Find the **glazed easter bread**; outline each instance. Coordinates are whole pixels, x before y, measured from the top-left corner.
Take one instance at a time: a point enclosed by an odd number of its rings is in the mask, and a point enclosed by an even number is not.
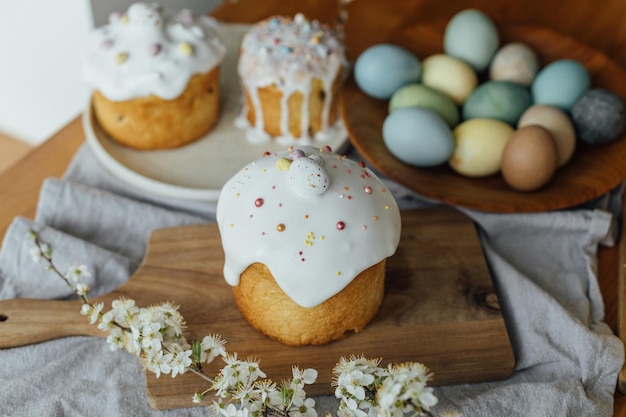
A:
[[[326,137],[340,120],[338,107],[340,91],[346,74],[347,60],[342,42],[331,28],[314,20],[310,21],[301,14],[293,16],[273,16],[252,26],[242,41],[238,66],[238,72],[245,99],[243,117],[249,128],[248,132],[252,140],[259,141],[271,138],[300,141],[307,144],[310,139]]]
[[[134,3],[122,14],[112,14],[108,24],[96,29],[90,34],[83,66],[83,78],[93,90],[92,105],[95,118],[102,129],[117,142],[136,149],[145,150],[175,148],[199,139],[216,124],[220,113],[220,67],[226,51],[215,32],[215,21],[203,16],[196,17],[188,9],[177,12],[166,10],[154,3]]]
[[[280,153],[270,153],[244,167],[225,184],[218,200],[217,221],[225,254],[224,277],[233,288],[235,301],[244,318],[254,327],[266,335],[287,345],[325,344],[343,337],[350,332],[360,332],[375,316],[384,298],[385,260],[396,251],[400,236],[400,213],[394,198],[381,180],[364,165],[332,152],[327,148],[307,147],[294,148]]]

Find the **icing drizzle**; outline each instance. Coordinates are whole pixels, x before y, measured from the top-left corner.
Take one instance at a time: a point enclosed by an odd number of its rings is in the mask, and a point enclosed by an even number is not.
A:
[[[93,88],[98,90],[110,100],[121,101],[153,94],[164,99],[173,99],[179,96],[185,89],[189,80],[194,74],[207,72],[222,62],[226,52],[225,48],[217,37],[214,30],[216,24],[215,20],[205,16],[194,16],[192,12],[186,9],[176,13],[162,8],[154,3],[133,3],[124,14],[114,13],[109,18],[109,23],[92,31],[87,42],[87,51],[83,60],[83,79]]]
[[[311,140],[308,133],[309,119],[309,98],[312,80],[316,78],[322,82],[324,91],[327,92],[322,113],[322,128],[316,138],[323,139],[326,131],[334,127],[329,125],[328,121],[330,110],[332,85],[342,67],[347,67],[348,63],[342,44],[330,28],[316,20],[310,21],[301,14],[296,14],[294,18],[282,16],[275,16],[255,24],[244,37],[241,48],[241,54],[238,64],[238,72],[242,83],[248,91],[256,114],[255,125],[250,127],[244,115],[238,119],[238,125],[248,128],[248,139],[254,142],[260,142],[270,139],[264,128],[261,104],[258,95],[258,88],[266,87],[273,84],[279,87],[283,93],[281,104],[281,135],[282,143],[294,143],[288,128],[288,99],[295,91],[303,93],[302,123],[300,140]],[[247,109],[243,108],[243,115],[247,114]]]
[[[398,246],[400,235],[400,214],[395,199],[382,182],[365,166],[334,153],[327,146],[322,149],[307,146],[279,153],[268,154],[244,167],[224,185],[217,206],[217,220],[225,254],[224,277],[230,285],[237,285],[241,274],[252,263],[259,262],[266,265],[283,291],[303,308],[316,306],[340,291],[352,281],[359,273],[393,254]]]

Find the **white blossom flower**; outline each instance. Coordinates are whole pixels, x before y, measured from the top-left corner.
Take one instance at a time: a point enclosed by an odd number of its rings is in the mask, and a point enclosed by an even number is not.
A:
[[[390,417],[397,416],[410,411],[417,413],[428,411],[437,404],[438,400],[434,395],[432,388],[426,386],[427,382],[431,379],[432,375],[424,365],[417,363],[407,363],[390,367],[389,375],[380,386],[377,392],[378,408],[378,414],[382,417]]]
[[[388,370],[379,367],[380,359],[367,359],[363,357],[352,356],[348,359],[342,356],[333,370],[334,377],[333,384],[336,385],[335,396],[340,399],[340,414],[355,417],[364,417],[368,415],[375,415],[375,408],[376,404],[372,397],[377,387],[384,379],[387,376]]]
[[[292,411],[289,415],[293,417],[317,417],[317,413],[315,409],[315,401],[311,398],[307,398],[298,408]]]
[[[191,356],[192,353],[191,350],[182,351],[176,352],[170,362],[171,370],[171,375],[173,379],[176,375],[185,373],[187,369],[192,363]]]
[[[353,395],[357,400],[365,400],[365,388],[369,386],[374,383],[375,379],[372,374],[365,373],[358,369],[355,369],[346,376],[346,383],[345,387],[346,391]]]
[[[31,257],[34,263],[37,264],[39,263],[43,254],[39,247],[34,247],[29,250],[29,252]]]
[[[368,417],[368,413],[359,408],[359,403],[355,399],[351,398],[344,398],[338,411],[339,416],[361,417]]]
[[[162,327],[161,323],[157,322],[147,322],[141,329],[141,344],[142,348],[147,349],[152,349],[156,351],[161,350],[161,343],[163,339],[163,336],[160,331]]]
[[[112,309],[110,312],[113,321],[121,326],[126,328],[130,327],[131,322],[136,320],[136,314],[140,311],[135,305],[135,301],[131,299],[117,299],[112,302]]]
[[[268,403],[273,406],[279,406],[282,402],[282,397],[280,392],[277,388],[276,384],[270,380],[262,380],[254,382],[254,385],[256,396],[264,405]]]
[[[291,394],[290,403],[297,407],[299,407],[303,405],[306,399],[306,393],[303,388],[304,384],[297,384],[291,379],[288,386],[288,390]]]
[[[91,289],[89,285],[84,283],[77,283],[75,287],[76,289],[76,294],[79,296],[86,296],[90,290]]]
[[[228,404],[225,408],[220,408],[222,407],[217,408],[217,409],[222,416],[227,417],[248,417],[249,411],[246,409],[237,409],[237,407],[236,406],[232,404]]]
[[[88,269],[86,265],[71,265],[66,272],[65,277],[71,282],[76,284],[80,282],[83,277],[87,278],[91,277],[91,273]]]
[[[294,382],[298,383],[302,382],[304,384],[312,384],[316,381],[318,374],[317,370],[310,368],[301,371],[298,367],[294,366],[292,369],[292,373]]]
[[[255,396],[253,384],[240,384],[237,388],[232,394],[233,399],[238,400],[242,408],[249,408],[250,404],[252,403]]]
[[[147,355],[145,359],[145,366],[147,370],[154,373],[157,378],[160,378],[161,373],[165,374],[169,374],[172,370],[170,363],[172,359],[173,355],[169,353],[165,355],[162,350],[160,350]]]
[[[266,374],[261,370],[259,365],[259,361],[251,358],[246,361],[242,363],[242,368],[240,374],[245,377],[248,384],[251,384],[260,378],[265,378]]]
[[[171,331],[177,335],[181,334],[185,325],[184,319],[182,315],[178,312],[178,308],[179,307],[167,302],[158,306],[159,311],[163,316],[164,322]]]
[[[196,404],[200,404],[203,398],[203,395],[199,393],[195,392],[192,398],[192,402]]]
[[[86,303],[84,303],[81,308],[81,314],[89,317],[90,324],[94,324],[98,321],[100,317],[100,313],[104,307],[104,303],[97,303],[93,305]]]
[[[125,338],[125,334],[123,330],[118,327],[112,326],[110,329],[110,333],[106,340],[109,346],[112,351],[124,348],[125,342],[124,343]]]
[[[137,356],[140,356],[142,352],[140,340],[141,340],[141,329],[136,325],[131,324],[129,328],[130,331],[126,331],[126,335],[124,347],[128,352]]]
[[[210,363],[218,356],[226,356],[226,351],[224,347],[226,341],[222,339],[219,335],[213,334],[204,337],[201,343],[201,356],[200,360],[202,364],[206,364]]]

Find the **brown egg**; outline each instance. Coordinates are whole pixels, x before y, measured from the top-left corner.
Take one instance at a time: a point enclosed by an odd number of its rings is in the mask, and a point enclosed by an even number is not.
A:
[[[534,191],[544,186],[552,177],[557,167],[558,153],[554,138],[548,130],[538,125],[528,125],[517,130],[510,136],[503,151],[501,173],[506,183],[511,187],[520,191]]]
[[[517,124],[517,129],[529,125],[539,125],[545,128],[551,133],[556,144],[558,157],[557,162],[557,168],[562,166],[570,160],[574,153],[576,145],[576,134],[574,126],[567,114],[558,108],[549,105],[541,104],[535,104],[527,109],[522,115]]]

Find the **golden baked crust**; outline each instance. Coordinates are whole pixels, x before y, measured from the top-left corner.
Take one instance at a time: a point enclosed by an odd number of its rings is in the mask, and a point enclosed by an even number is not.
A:
[[[124,101],[110,101],[98,91],[94,92],[92,101],[96,118],[105,132],[118,142],[135,149],[146,150],[173,148],[187,144],[200,138],[216,124],[220,113],[219,66],[206,73],[194,75],[183,93],[174,100],[165,100],[153,95]]]
[[[362,272],[343,290],[321,304],[312,308],[305,308],[298,305],[282,291],[265,265],[260,263],[251,264],[241,275],[239,285],[232,288],[237,306],[246,320],[259,331],[280,342],[290,346],[321,345],[341,338],[349,331],[359,332],[375,317],[382,302],[384,294],[385,259]]]
[[[342,71],[339,71],[334,81],[330,92],[325,91],[322,81],[314,77],[311,82],[311,91],[309,97],[309,121],[308,132],[302,132],[302,123],[304,94],[299,91],[292,93],[288,100],[288,125],[290,135],[297,138],[307,134],[311,137],[324,128],[322,118],[325,101],[329,92],[331,102],[328,117],[328,126],[332,126],[337,121],[338,115],[338,98],[340,93],[342,78]],[[272,136],[283,136],[281,125],[281,103],[283,92],[277,85],[272,85],[258,89],[258,93],[265,131]],[[256,122],[256,111],[249,92],[245,86],[243,88],[247,111],[246,117],[250,125],[254,126]]]

